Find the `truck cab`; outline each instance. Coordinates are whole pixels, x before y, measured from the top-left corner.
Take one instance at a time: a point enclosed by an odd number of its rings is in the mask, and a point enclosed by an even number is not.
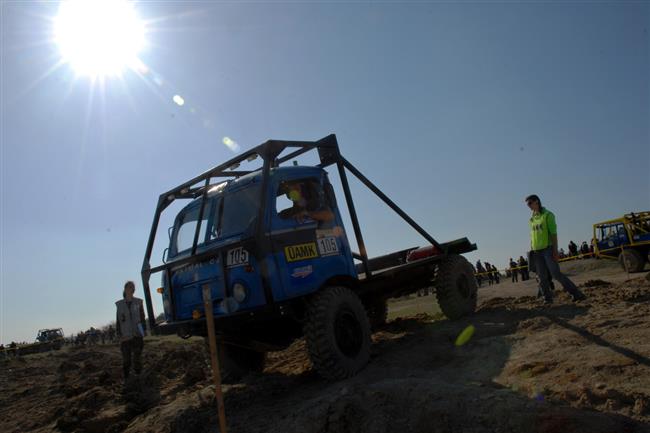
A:
[[[170,267],[161,281],[165,319],[169,323],[196,319],[203,316],[202,286],[209,284],[216,316],[225,316],[263,308],[271,298],[273,302],[282,302],[313,293],[329,279],[345,277],[352,279],[357,277],[350,247],[332,188],[325,170],[313,167],[290,166],[271,169],[265,195],[272,200],[261,217],[261,228],[269,241],[266,248],[255,243],[255,231],[258,209],[262,196],[261,173],[256,172],[211,187],[206,196],[206,205],[199,225],[202,203],[199,197],[187,205],[176,217],[171,233],[166,262]],[[190,255],[197,226],[200,226],[195,254],[206,254],[206,259],[195,264],[174,266],[174,263]]]

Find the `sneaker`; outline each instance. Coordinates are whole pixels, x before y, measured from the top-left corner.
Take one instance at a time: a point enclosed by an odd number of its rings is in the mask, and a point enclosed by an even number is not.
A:
[[[551,298],[545,298],[543,302],[544,305],[552,305],[553,303],[553,299]]]

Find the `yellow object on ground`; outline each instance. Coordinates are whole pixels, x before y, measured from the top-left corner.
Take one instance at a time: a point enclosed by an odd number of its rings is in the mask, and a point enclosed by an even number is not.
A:
[[[475,327],[473,325],[469,325],[460,333],[456,339],[455,344],[457,346],[461,346],[465,344],[470,340],[473,335],[475,331]]]

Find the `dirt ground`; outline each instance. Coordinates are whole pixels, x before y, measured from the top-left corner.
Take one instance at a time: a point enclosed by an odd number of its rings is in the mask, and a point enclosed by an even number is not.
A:
[[[336,383],[323,382],[312,370],[301,340],[285,351],[269,354],[264,374],[247,376],[242,383],[224,387],[229,432],[368,432],[580,432],[589,433],[650,432],[650,282],[643,273],[628,276],[613,264],[589,260],[563,266],[589,297],[575,305],[563,293],[557,293],[555,305],[543,307],[535,297],[535,281],[485,286],[479,291],[480,307],[475,315],[453,322],[441,319],[432,296],[391,302],[391,321],[374,336],[370,364],[356,377]],[[117,345],[76,348],[0,361],[0,432],[217,432],[215,401],[201,339],[149,338],[145,346],[143,375],[124,386],[121,377],[121,360]],[[465,345],[455,346],[457,336],[471,324],[476,331]]]

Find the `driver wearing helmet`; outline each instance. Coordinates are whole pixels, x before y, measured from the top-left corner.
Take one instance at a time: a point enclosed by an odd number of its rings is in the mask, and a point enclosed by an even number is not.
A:
[[[299,223],[304,223],[308,218],[319,222],[328,222],[334,220],[334,215],[330,208],[318,197],[313,197],[310,201],[305,191],[307,186],[302,182],[287,182],[282,188],[287,198],[293,202],[292,207],[285,209],[279,213],[279,216],[284,219],[294,218]]]

